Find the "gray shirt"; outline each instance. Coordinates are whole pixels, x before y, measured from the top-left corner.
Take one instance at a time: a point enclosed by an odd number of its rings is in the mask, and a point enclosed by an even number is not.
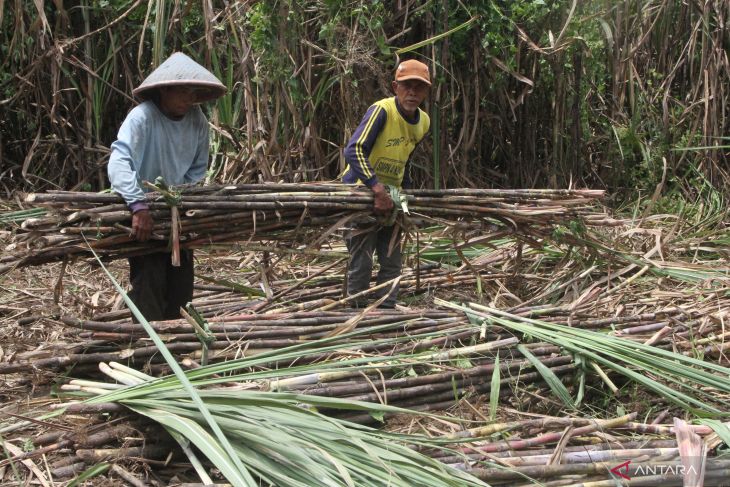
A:
[[[141,181],[153,182],[158,176],[162,176],[168,185],[175,185],[195,183],[203,179],[206,173],[209,150],[209,134],[208,123],[200,107],[195,104],[181,120],[174,120],[164,115],[153,101],[145,101],[133,109],[128,115],[121,126],[116,140],[111,146],[111,154],[108,166],[108,175],[113,190],[122,196],[128,205],[144,200],[144,192]]]

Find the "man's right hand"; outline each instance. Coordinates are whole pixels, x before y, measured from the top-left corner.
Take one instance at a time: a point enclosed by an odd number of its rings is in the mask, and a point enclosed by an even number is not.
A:
[[[370,188],[374,194],[374,212],[377,214],[386,214],[391,211],[394,205],[393,201],[385,187],[382,183],[377,183]]]
[[[133,235],[138,241],[143,242],[147,241],[150,237],[153,229],[154,223],[149,210],[139,210],[132,215],[132,225]]]

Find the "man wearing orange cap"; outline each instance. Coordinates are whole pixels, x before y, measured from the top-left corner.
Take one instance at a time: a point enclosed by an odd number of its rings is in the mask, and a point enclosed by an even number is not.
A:
[[[344,154],[347,165],[342,178],[343,182],[364,184],[374,192],[374,213],[382,215],[391,212],[394,204],[385,186],[392,186],[399,189],[410,185],[407,167],[411,153],[428,132],[430,125],[429,115],[419,107],[429,94],[431,84],[428,66],[416,60],[407,60],[398,65],[392,87],[395,96],[379,100],[369,107],[360,124],[348,142]],[[399,277],[401,269],[400,230],[393,226],[382,226],[370,231],[354,230],[345,237],[350,256],[347,291],[350,296],[369,288],[373,262],[373,253],[377,254],[380,267],[377,277],[377,285]],[[389,294],[380,307],[394,309],[399,289],[386,287],[376,292],[376,298]],[[364,306],[364,301],[353,303],[357,306]]]
[[[153,235],[154,223],[145,195],[144,181],[154,182],[160,175],[169,186],[197,183],[203,179],[207,170],[209,147],[209,132],[207,119],[198,104],[217,98],[226,92],[226,88],[213,74],[184,54],[175,53],[150,74],[132,93],[143,101],[127,115],[112,146],[108,169],[108,174],[113,190],[122,196],[132,213],[132,235],[140,242],[146,241]],[[194,272],[193,267],[193,254],[191,250],[181,250],[180,266],[172,266],[170,252],[160,245],[159,253],[129,257],[131,290],[130,297],[148,321],[180,317],[179,309],[192,300]]]

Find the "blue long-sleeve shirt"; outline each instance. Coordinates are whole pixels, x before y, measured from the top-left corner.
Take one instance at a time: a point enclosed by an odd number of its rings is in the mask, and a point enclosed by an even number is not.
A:
[[[111,154],[108,166],[108,176],[113,190],[122,196],[132,210],[144,200],[144,191],[141,181],[153,181],[161,175],[169,185],[175,185],[195,183],[203,179],[206,173],[209,150],[209,132],[207,119],[198,105],[193,106],[181,120],[174,120],[164,115],[153,101],[145,101],[133,109],[127,116],[119,130],[117,139],[111,146]]]

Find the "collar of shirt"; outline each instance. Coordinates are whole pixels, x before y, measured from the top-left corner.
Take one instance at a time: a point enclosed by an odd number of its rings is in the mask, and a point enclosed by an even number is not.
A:
[[[394,97],[397,110],[400,114],[408,123],[413,124],[417,124],[420,119],[420,111],[421,110],[417,109],[413,117],[408,117],[406,113],[403,110],[401,106],[398,101],[397,97]]]

